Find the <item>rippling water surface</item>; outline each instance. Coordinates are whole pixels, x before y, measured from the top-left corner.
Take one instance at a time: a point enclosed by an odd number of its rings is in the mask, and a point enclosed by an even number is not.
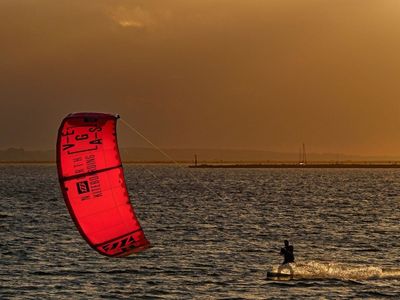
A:
[[[32,298],[97,299],[101,298],[160,299],[256,299],[281,298],[296,299],[308,297],[319,298],[400,298],[400,174],[399,170],[271,169],[191,169],[166,166],[126,165],[125,172],[132,202],[147,236],[154,247],[143,253],[125,258],[106,258],[93,251],[80,236],[69,216],[59,189],[55,165],[0,165],[0,298]],[[296,262],[293,266],[295,276],[290,280],[267,279],[267,270],[275,270],[281,261],[279,251],[285,238],[294,242]]]

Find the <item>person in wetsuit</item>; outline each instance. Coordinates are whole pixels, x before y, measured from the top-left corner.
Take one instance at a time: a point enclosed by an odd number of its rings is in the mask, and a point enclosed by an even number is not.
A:
[[[284,255],[284,260],[282,264],[282,265],[294,262],[294,249],[293,245],[289,245],[289,241],[287,240],[285,240],[284,243],[285,246],[282,248],[280,253],[283,257]]]

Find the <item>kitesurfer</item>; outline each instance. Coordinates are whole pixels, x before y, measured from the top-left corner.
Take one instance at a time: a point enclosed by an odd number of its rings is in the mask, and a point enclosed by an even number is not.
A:
[[[289,245],[289,241],[287,240],[285,240],[284,243],[285,246],[282,248],[281,249],[280,253],[283,257],[284,255],[284,261],[283,261],[282,265],[294,262],[294,249],[293,245]]]

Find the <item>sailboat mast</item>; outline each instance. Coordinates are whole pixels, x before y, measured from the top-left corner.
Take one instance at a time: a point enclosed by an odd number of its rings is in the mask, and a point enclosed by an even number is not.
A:
[[[302,152],[302,148],[300,147],[299,146],[299,150],[298,155],[299,153],[298,162],[300,164],[302,164],[302,160],[303,160],[302,156],[303,156]]]
[[[307,163],[307,159],[306,154],[305,144],[303,142],[303,164],[306,164]]]

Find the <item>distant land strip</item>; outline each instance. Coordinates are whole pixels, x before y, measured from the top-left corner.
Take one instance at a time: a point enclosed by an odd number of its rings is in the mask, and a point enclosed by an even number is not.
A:
[[[180,165],[184,167],[204,169],[207,168],[213,169],[222,168],[268,168],[283,169],[294,168],[298,169],[317,168],[362,168],[366,169],[369,168],[373,169],[382,168],[400,168],[400,161],[370,161],[354,162],[350,161],[342,162],[309,162],[305,164],[294,162],[256,162],[234,161],[214,162],[216,161],[203,162],[196,164],[192,161],[183,160],[174,162],[162,161],[139,161],[123,160],[123,164],[162,165]],[[10,160],[0,160],[0,165],[25,164],[29,165],[40,164],[55,164],[55,160]]]
[[[328,163],[309,163],[305,164],[293,163],[286,163],[248,164],[243,163],[237,164],[206,164],[190,165],[189,168],[296,168],[300,169],[307,168],[400,168],[400,162],[386,162],[382,163],[372,162],[348,163]]]
[[[56,160],[0,160],[0,164],[56,164]],[[175,162],[163,161],[126,161],[122,160],[123,165],[124,164],[167,164],[171,165],[172,164],[176,164]],[[193,162],[191,161],[177,161],[177,163],[186,165],[193,164]]]
[[[258,165],[264,165],[261,167],[280,167],[275,165],[285,164],[291,164],[293,168],[303,160],[299,158],[298,153],[289,153],[257,150],[223,149],[183,149],[163,148],[162,150],[175,160],[181,164],[196,164],[213,165],[224,165],[228,164],[233,165]],[[307,154],[306,165],[313,165],[318,163],[325,164],[346,164],[350,163],[359,164],[380,163],[386,165],[400,163],[400,154],[396,156],[374,156],[337,154],[333,153],[315,153],[311,152]],[[28,150],[12,147],[7,149],[0,149],[0,163],[54,163],[56,159],[56,153],[55,149],[41,150]],[[155,149],[142,147],[120,147],[120,154],[121,158],[124,163],[151,164],[170,164],[171,160]]]

